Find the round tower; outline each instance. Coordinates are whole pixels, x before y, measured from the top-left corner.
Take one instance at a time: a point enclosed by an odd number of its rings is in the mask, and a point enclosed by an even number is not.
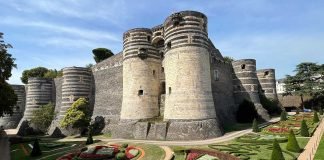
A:
[[[13,113],[10,117],[10,115],[5,115],[5,116],[0,118],[0,126],[4,126],[5,129],[12,129],[16,128],[19,123],[21,118],[22,118],[25,106],[25,86],[23,85],[11,85],[12,89],[13,87],[14,92],[17,96],[17,103],[14,107],[13,109]]]
[[[159,115],[158,99],[159,93],[159,87],[161,67],[161,58],[159,54],[157,49],[152,44],[152,30],[145,28],[136,28],[128,31],[124,33],[123,38],[123,99],[121,113],[121,120],[132,119],[145,119],[155,117]]]
[[[29,78],[28,81],[27,87],[26,106],[23,118],[25,120],[29,120],[32,118],[32,114],[35,110],[39,109],[40,106],[48,104],[50,102],[52,102],[52,96],[53,80],[48,78]]]
[[[63,73],[62,94],[62,105],[60,109],[59,115],[59,119],[62,119],[65,115],[67,109],[71,107],[71,106],[77,99],[82,97],[90,99],[91,87],[92,79],[91,72],[88,68],[78,67],[68,67],[63,69]]]
[[[261,93],[265,95],[268,98],[276,100],[278,99],[276,89],[275,69],[259,69],[261,70],[257,70],[257,75],[260,85],[261,88],[260,89]]]
[[[233,85],[234,95],[236,102],[238,105],[245,99],[250,101],[253,102],[259,115],[265,120],[269,120],[270,118],[267,112],[262,106],[260,102],[259,93],[259,83],[256,72],[256,60],[254,59],[240,59],[242,60],[237,60],[232,62],[233,70],[234,68],[233,79]]]
[[[163,63],[165,74],[166,90],[164,120],[193,120],[216,119],[216,114],[212,95],[210,69],[209,48],[207,30],[207,18],[203,13],[192,11],[181,11],[183,12],[174,13],[166,19],[164,23],[165,45],[165,54]]]

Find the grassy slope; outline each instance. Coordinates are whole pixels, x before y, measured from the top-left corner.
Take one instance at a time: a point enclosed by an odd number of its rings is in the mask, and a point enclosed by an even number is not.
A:
[[[324,135],[323,135],[320,142],[319,146],[315,155],[315,156],[314,160],[323,160],[324,158]]]
[[[142,160],[163,160],[165,156],[165,153],[163,149],[158,146],[154,145],[144,144],[134,144],[134,146],[137,146],[141,148],[145,151],[145,155]]]

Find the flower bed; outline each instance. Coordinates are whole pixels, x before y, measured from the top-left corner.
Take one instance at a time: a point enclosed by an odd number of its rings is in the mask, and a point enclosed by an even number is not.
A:
[[[209,157],[208,158],[214,157],[215,160],[219,159],[234,160],[238,160],[240,159],[230,154],[224,152],[218,151],[212,151],[196,149],[189,149],[191,150],[186,150],[187,154],[186,160],[203,160],[199,158],[201,158],[205,157],[205,158]],[[210,156],[204,156],[207,155],[209,155]]]

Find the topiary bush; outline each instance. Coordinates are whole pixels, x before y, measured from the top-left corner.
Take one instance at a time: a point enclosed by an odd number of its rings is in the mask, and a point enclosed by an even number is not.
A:
[[[126,158],[126,154],[124,153],[119,153],[117,154],[116,155],[116,160],[125,160]]]
[[[300,134],[301,136],[305,137],[309,137],[310,136],[309,133],[308,127],[305,120],[303,119],[301,123]]]
[[[297,141],[294,133],[293,130],[290,130],[290,132],[288,136],[288,142],[286,148],[288,151],[296,152],[300,152],[301,150],[301,149]]]
[[[123,148],[127,148],[129,146],[127,145],[129,144],[125,143],[120,146]]]
[[[89,104],[89,102],[85,99],[87,98],[79,98],[78,100],[74,102],[70,108],[68,108],[64,117],[61,121],[60,123],[61,127],[66,128],[69,126],[71,126],[74,128],[80,128],[88,126],[91,119],[90,116],[90,112],[88,108]]]
[[[285,160],[281,149],[278,142],[276,141],[278,140],[274,140],[273,144],[273,148],[271,158],[271,160]]]
[[[281,113],[280,117],[280,121],[286,121],[287,119],[287,113],[284,109]]]
[[[30,154],[31,157],[34,157],[42,155],[42,154],[39,144],[37,137],[34,142],[32,150]]]
[[[319,118],[317,113],[318,112],[314,111],[313,122],[315,123],[319,122]]]
[[[322,115],[323,115],[323,109],[321,108],[319,108],[319,114]]]
[[[252,131],[255,132],[260,132],[260,127],[259,129],[258,123],[256,119],[254,119],[253,122],[252,127]]]
[[[254,120],[252,119],[258,118],[258,114],[253,103],[251,101],[245,100],[239,105],[239,106],[236,116],[237,122],[242,123],[250,123]]]
[[[86,143],[86,145],[91,144],[95,143],[93,142],[92,131],[92,130],[90,126],[89,125],[88,135]]]

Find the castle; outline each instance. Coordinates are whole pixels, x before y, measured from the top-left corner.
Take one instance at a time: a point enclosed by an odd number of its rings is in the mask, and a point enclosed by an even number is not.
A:
[[[23,117],[20,123],[30,120],[31,112],[50,102],[55,102],[55,109],[58,113],[49,130],[49,134],[54,135],[58,133],[66,135],[73,134],[73,132],[59,127],[58,122],[65,114],[68,107],[80,97],[88,97],[93,121],[103,123],[100,132],[111,133],[113,137],[125,138],[165,140],[183,140],[206,139],[223,135],[223,126],[235,123],[235,119],[239,104],[245,99],[253,102],[258,113],[263,120],[270,120],[269,115],[260,102],[259,95],[263,93],[266,97],[277,99],[274,69],[256,70],[256,61],[252,59],[235,60],[231,63],[224,60],[223,56],[208,37],[207,18],[203,13],[192,11],[182,11],[168,16],[164,23],[152,28],[137,28],[126,31],[123,35],[123,51],[93,66],[91,71],[85,68],[77,67],[68,67],[63,69],[63,77],[54,79],[38,78],[29,78],[25,93],[20,91],[21,97],[26,95],[26,105],[20,103],[25,113],[19,112]],[[0,126],[9,121],[14,121],[16,127],[20,121],[16,119],[9,120],[0,120]]]

